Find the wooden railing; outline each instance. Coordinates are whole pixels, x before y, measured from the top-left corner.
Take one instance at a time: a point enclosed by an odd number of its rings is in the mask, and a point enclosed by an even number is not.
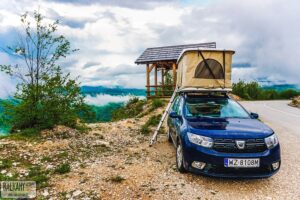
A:
[[[172,95],[174,91],[175,87],[175,85],[171,84],[173,85],[152,85],[146,86],[147,90],[146,89],[147,97],[148,99],[155,98],[170,98]]]

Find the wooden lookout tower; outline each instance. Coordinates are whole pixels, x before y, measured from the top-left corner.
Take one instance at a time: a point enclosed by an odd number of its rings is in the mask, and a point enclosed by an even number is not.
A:
[[[148,48],[139,56],[135,62],[137,64],[141,64],[146,65],[146,93],[147,99],[156,98],[167,98],[171,97],[176,86],[177,70],[177,60],[180,55],[184,49],[195,48],[216,48],[216,42],[212,42],[210,43],[201,43],[197,44],[181,45],[160,47]],[[171,70],[172,72],[172,82],[165,85],[166,76]],[[154,70],[154,84],[150,84],[150,78],[152,70]],[[158,74],[159,70],[161,74],[160,79],[162,80],[158,80]],[[160,81],[160,83],[157,82]]]

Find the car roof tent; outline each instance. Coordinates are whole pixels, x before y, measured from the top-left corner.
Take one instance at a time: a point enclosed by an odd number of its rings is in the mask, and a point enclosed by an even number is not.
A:
[[[177,62],[178,67],[177,78],[177,86],[179,91],[184,90],[215,89],[219,88],[224,89],[229,89],[232,87],[231,80],[231,74],[232,56],[235,52],[231,50],[208,49],[194,48],[183,50]]]

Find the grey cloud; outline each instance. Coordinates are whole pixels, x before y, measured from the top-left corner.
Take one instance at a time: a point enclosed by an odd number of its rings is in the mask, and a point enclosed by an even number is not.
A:
[[[108,77],[113,77],[125,75],[138,74],[140,74],[145,73],[145,69],[141,66],[131,65],[122,64],[115,67],[101,67],[97,69],[97,72],[102,74],[101,75],[101,76]]]
[[[238,62],[240,63],[234,62],[233,61],[232,67],[235,68],[247,68],[251,67],[251,64],[250,63]]]
[[[83,67],[83,69],[85,69],[95,66],[101,65],[101,63],[100,62],[90,61],[86,63]]]
[[[113,6],[130,8],[139,9],[148,9],[160,4],[166,4],[175,3],[179,1],[177,0],[46,0],[49,1],[63,3],[69,3],[82,5],[99,4]]]
[[[85,24],[87,23],[91,23],[96,21],[98,19],[90,18],[85,18],[81,19],[68,17],[62,16],[57,12],[54,10],[50,8],[48,8],[46,13],[47,17],[51,18],[52,19],[58,19],[60,22],[60,24],[71,27],[72,28],[76,28],[80,29],[84,28]]]

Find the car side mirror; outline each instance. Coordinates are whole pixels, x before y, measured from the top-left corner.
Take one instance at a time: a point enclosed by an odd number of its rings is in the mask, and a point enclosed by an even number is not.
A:
[[[172,118],[180,118],[180,115],[176,114],[178,113],[174,111],[172,111],[169,113],[169,117]]]
[[[256,113],[251,112],[250,115],[252,119],[258,119],[259,117],[260,116]]]

